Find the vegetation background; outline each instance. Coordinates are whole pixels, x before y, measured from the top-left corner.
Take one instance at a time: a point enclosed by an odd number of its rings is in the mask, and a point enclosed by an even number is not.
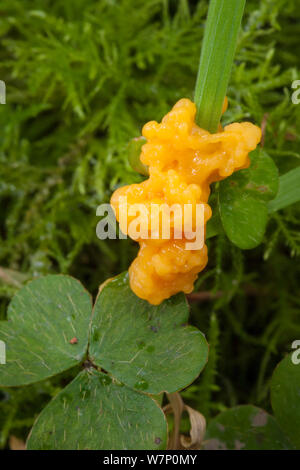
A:
[[[138,248],[131,240],[99,241],[96,236],[96,206],[109,200],[112,191],[119,185],[139,181],[140,177],[129,166],[126,155],[126,145],[129,139],[140,134],[142,125],[149,120],[159,120],[179,98],[193,96],[207,6],[207,0],[2,0],[0,8],[0,77],[7,85],[7,104],[0,107],[0,319],[5,319],[7,306],[12,296],[28,279],[48,273],[68,273],[78,278],[94,294],[105,279],[127,269]],[[186,402],[210,418],[218,412],[236,404],[252,403],[269,410],[269,379],[276,364],[290,350],[292,341],[300,338],[299,258],[300,248],[300,204],[295,204],[271,216],[263,245],[256,249],[243,252],[231,244],[223,234],[209,240],[209,265],[199,278],[196,289],[200,294],[191,296],[191,322],[208,335],[210,346],[209,363],[199,379],[182,393]],[[299,36],[300,32],[300,9],[298,0],[248,0],[228,94],[230,105],[223,122],[250,120],[265,127],[264,147],[279,166],[280,175],[299,165],[300,151],[300,107],[291,103],[291,82],[300,78]],[[0,447],[8,447],[11,435],[25,439],[36,417],[45,405],[72,378],[72,371],[40,384],[0,392]]]

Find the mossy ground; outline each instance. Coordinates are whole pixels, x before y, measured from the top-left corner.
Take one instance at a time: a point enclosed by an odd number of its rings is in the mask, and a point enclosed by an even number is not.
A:
[[[105,279],[127,269],[138,248],[129,240],[101,241],[96,238],[96,206],[109,200],[111,192],[119,185],[140,180],[127,163],[125,148],[129,139],[139,135],[144,122],[153,119],[159,120],[180,97],[192,98],[207,8],[207,1],[167,0],[54,0],[2,0],[0,8],[0,77],[7,85],[7,105],[0,105],[0,278],[0,318],[5,319],[6,306],[13,294],[25,280],[48,273],[68,273],[80,279],[93,294]],[[191,321],[208,335],[210,343],[210,362],[201,377],[183,393],[185,400],[208,417],[228,406],[245,403],[252,403],[269,409],[269,378],[276,364],[290,348],[292,341],[300,338],[299,263],[296,257],[300,252],[299,220],[300,206],[296,204],[270,218],[264,243],[257,249],[243,252],[231,245],[224,235],[209,240],[209,265],[199,279],[196,289],[212,294],[210,300],[193,302]],[[228,95],[230,105],[223,121],[246,120],[266,124],[264,143],[266,151],[274,158],[281,174],[299,165],[300,107],[291,103],[291,82],[300,77],[299,35],[300,31],[300,8],[297,0],[248,0]],[[9,435],[25,438],[36,416],[43,407],[72,376],[72,371],[45,383],[1,392],[0,446],[7,447]]]

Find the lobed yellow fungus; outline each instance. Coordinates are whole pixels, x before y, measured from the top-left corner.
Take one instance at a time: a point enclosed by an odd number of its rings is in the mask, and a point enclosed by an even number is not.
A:
[[[261,129],[249,122],[230,124],[213,135],[195,124],[196,105],[188,99],[180,99],[160,123],[152,121],[144,125],[142,133],[147,141],[143,146],[140,158],[141,162],[149,167],[149,178],[140,184],[135,184],[117,189],[112,196],[111,203],[122,231],[130,236],[129,224],[138,217],[130,212],[130,207],[135,203],[143,204],[148,208],[153,204],[166,204],[170,207],[174,204],[190,204],[194,209],[198,203],[204,206],[204,225],[211,216],[211,209],[207,203],[210,192],[210,184],[230,176],[234,171],[248,167],[250,163],[248,153],[255,149],[261,138]],[[140,231],[156,237],[133,237],[141,244],[138,255],[129,268],[130,287],[135,294],[155,305],[179,292],[190,293],[199,272],[203,270],[207,263],[207,248],[205,244],[199,249],[186,249],[186,243],[192,240],[185,238],[177,239],[175,233],[179,222],[174,215],[171,221],[170,235],[168,239],[163,238],[161,227],[152,225],[158,223],[150,215],[147,219],[140,219]],[[197,230],[194,211],[191,230]],[[227,99],[222,110],[226,111]],[[126,195],[127,205],[122,202]]]

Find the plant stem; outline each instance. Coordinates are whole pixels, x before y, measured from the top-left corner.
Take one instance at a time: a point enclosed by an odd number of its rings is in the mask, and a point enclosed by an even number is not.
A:
[[[238,34],[245,5],[245,0],[210,0],[208,15],[206,23],[202,48],[195,90],[194,100],[196,104],[197,110],[196,120],[198,125],[212,133],[217,132],[222,112],[223,103],[226,94],[236,47]]]

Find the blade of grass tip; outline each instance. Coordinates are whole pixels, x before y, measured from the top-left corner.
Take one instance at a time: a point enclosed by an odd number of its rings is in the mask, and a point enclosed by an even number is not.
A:
[[[132,168],[137,172],[145,176],[149,175],[148,167],[145,165],[140,161],[140,157],[142,146],[146,143],[146,139],[142,136],[137,138],[133,138],[129,143],[127,147],[127,153],[129,162]]]
[[[195,90],[195,95],[194,99],[197,109],[196,122],[202,128],[212,133],[217,132],[221,117],[223,105],[231,72],[237,41],[238,34],[242,18],[246,0],[210,0],[209,9],[205,29]]]

